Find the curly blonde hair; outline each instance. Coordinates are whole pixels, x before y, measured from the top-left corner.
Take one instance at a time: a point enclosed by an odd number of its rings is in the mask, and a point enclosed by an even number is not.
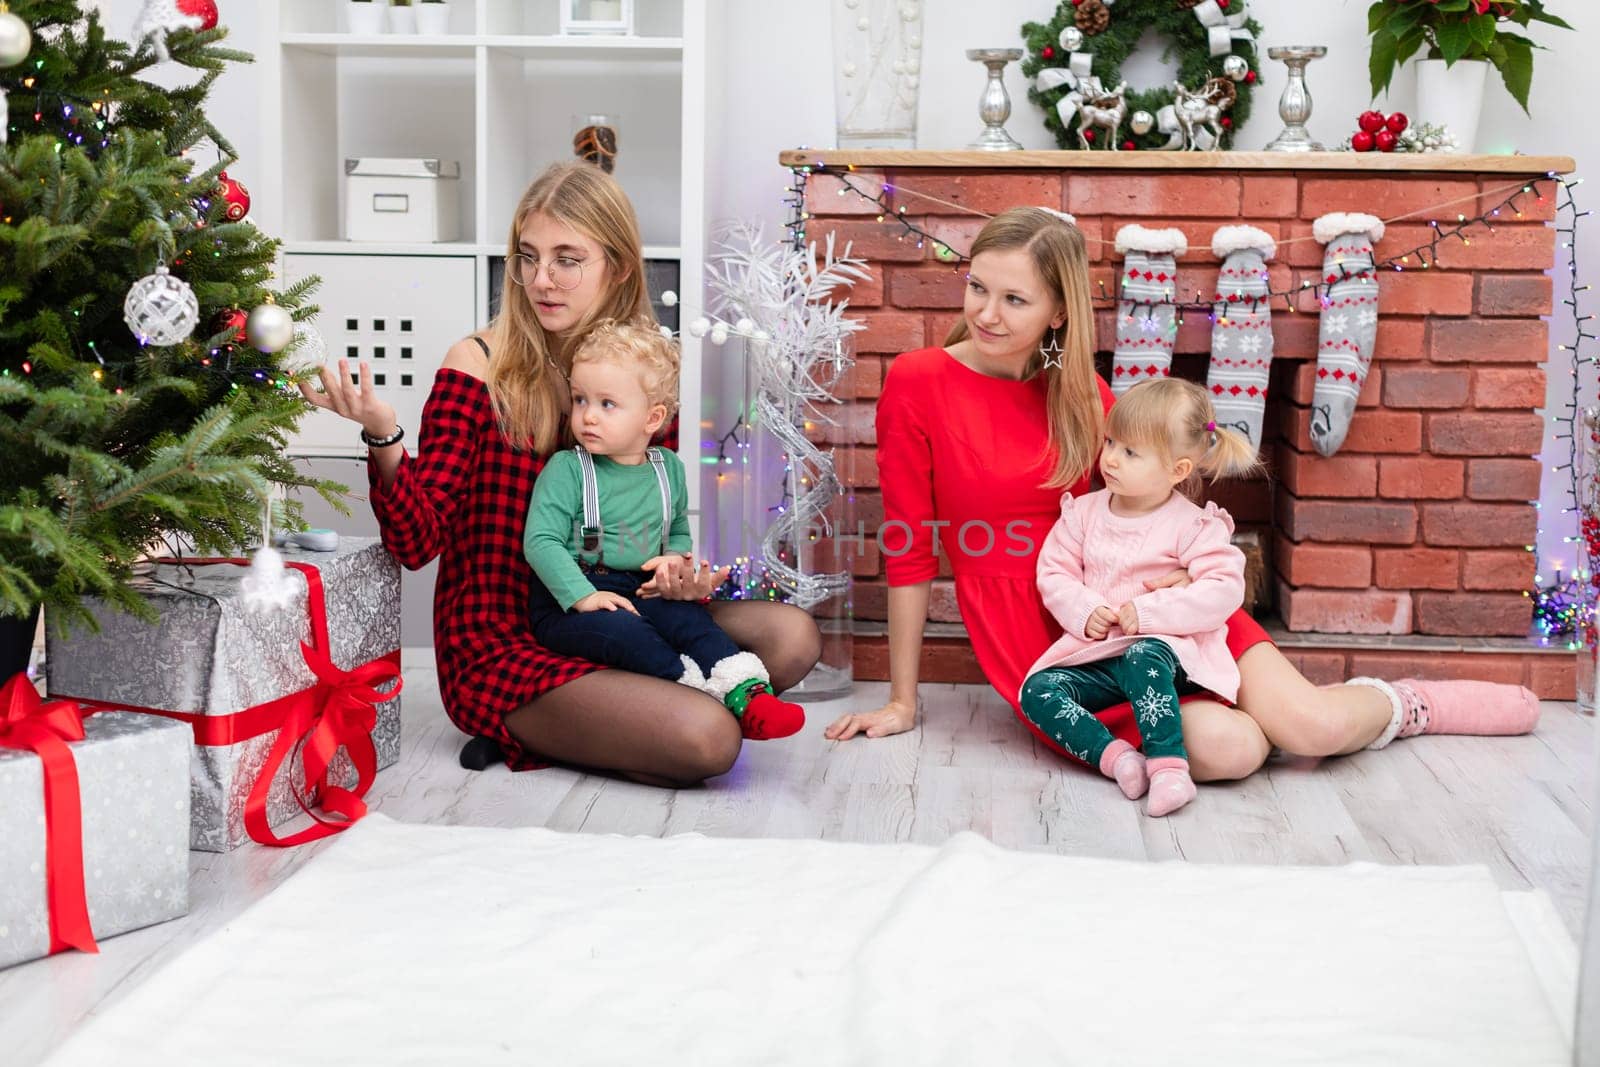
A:
[[[603,322],[595,326],[572,353],[572,368],[587,363],[610,363],[634,371],[650,404],[665,406],[668,420],[678,409],[680,358],[678,345],[655,328],[627,322]]]

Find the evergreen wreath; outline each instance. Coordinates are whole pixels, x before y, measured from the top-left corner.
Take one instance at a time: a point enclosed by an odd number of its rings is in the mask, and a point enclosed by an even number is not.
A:
[[[1093,55],[1092,72],[1109,92],[1122,82],[1121,68],[1147,29],[1152,27],[1168,41],[1163,60],[1178,56],[1177,81],[1194,90],[1210,79],[1221,78],[1237,90],[1236,100],[1225,115],[1221,149],[1231,147],[1234,131],[1247,120],[1259,70],[1257,49],[1248,41],[1234,40],[1232,52],[1212,56],[1207,29],[1195,13],[1198,0],[1119,0],[1113,6],[1102,0],[1063,0],[1049,23],[1025,23],[1022,30],[1027,54],[1021,67],[1030,84],[1029,99],[1044,109],[1047,124],[1062,149],[1080,149],[1076,130],[1083,119],[1081,110],[1064,123],[1055,105],[1073,89],[1070,83],[1042,90],[1038,86],[1038,74],[1049,68],[1069,69],[1072,53],[1059,42],[1063,30],[1074,26],[1085,35],[1080,51]],[[1174,103],[1175,94],[1169,85],[1143,90],[1130,86],[1126,94],[1128,117],[1141,110],[1158,117],[1162,109]],[[1128,141],[1141,150],[1166,148],[1169,136],[1157,123],[1145,134],[1135,134],[1125,122],[1118,147],[1127,150]],[[1222,67],[1231,54],[1241,56],[1248,64],[1248,74],[1237,83],[1227,78]],[[1247,6],[1247,0],[1216,0],[1224,15],[1236,14]],[[1258,42],[1262,27],[1248,16],[1243,25]],[[1108,13],[1109,20],[1085,16],[1087,7],[1091,16]],[[1089,32],[1097,24],[1105,27],[1100,32]]]

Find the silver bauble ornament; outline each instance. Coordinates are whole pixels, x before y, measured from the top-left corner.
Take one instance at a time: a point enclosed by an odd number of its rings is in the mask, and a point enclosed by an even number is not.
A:
[[[1141,110],[1133,113],[1129,121],[1132,132],[1137,135],[1147,134],[1155,125],[1154,117],[1149,112]]]
[[[1229,55],[1223,62],[1223,73],[1232,80],[1238,82],[1243,81],[1247,76],[1250,68],[1247,60],[1237,55]]]
[[[281,369],[290,374],[298,374],[304,371],[320,369],[326,362],[327,349],[325,341],[318,330],[308,324],[302,323],[292,326],[293,342],[278,362]]]
[[[247,320],[246,335],[248,342],[263,353],[274,354],[286,348],[294,338],[295,326],[289,311],[269,301],[252,310]]]
[[[129,289],[123,305],[125,323],[143,345],[166,346],[177,344],[189,337],[198,323],[199,313],[197,298],[191,287],[184,281],[172,275],[165,264],[160,264],[154,273],[138,280]]]
[[[1081,50],[1084,40],[1084,35],[1077,27],[1069,25],[1062,30],[1058,37],[1058,45],[1067,52],[1075,52]]]
[[[12,67],[22,62],[28,55],[31,49],[31,33],[27,23],[14,13],[0,10],[0,69]]]

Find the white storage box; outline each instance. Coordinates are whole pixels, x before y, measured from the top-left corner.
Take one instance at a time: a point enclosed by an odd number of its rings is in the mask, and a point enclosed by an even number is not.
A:
[[[457,240],[460,232],[459,190],[460,163],[433,159],[366,158],[344,160],[347,201],[345,236],[347,240],[369,242],[445,242]]]

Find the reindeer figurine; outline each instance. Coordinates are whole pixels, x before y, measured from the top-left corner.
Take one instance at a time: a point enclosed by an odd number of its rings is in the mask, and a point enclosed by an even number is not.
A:
[[[1085,136],[1085,128],[1100,127],[1107,131],[1106,143],[1111,151],[1119,151],[1120,128],[1127,114],[1127,103],[1125,97],[1127,85],[1125,80],[1115,89],[1107,92],[1096,77],[1084,78],[1080,87],[1075,89],[1065,97],[1081,115],[1077,133],[1082,148],[1086,150],[1091,147],[1089,138]]]
[[[1174,82],[1175,99],[1174,103],[1176,116],[1183,135],[1185,150],[1202,150],[1196,138],[1201,127],[1209,128],[1216,146],[1221,146],[1222,132],[1220,121],[1222,112],[1232,105],[1224,90],[1215,84],[1216,79],[1211,79],[1197,90],[1191,91],[1178,82]]]

